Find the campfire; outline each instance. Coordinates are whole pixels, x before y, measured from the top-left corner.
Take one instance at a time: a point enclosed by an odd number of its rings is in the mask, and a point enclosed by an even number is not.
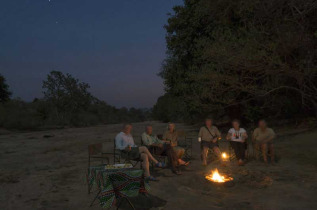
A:
[[[213,182],[222,183],[230,181],[234,180],[233,179],[232,177],[229,177],[219,174],[218,169],[214,169],[216,170],[210,172],[212,173],[204,177],[208,180]]]

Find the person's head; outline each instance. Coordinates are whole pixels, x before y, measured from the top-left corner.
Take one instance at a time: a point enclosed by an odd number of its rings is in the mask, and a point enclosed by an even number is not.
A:
[[[267,126],[267,122],[263,119],[261,119],[260,121],[259,119],[258,126],[260,129],[266,129]]]
[[[234,129],[239,130],[240,126],[240,121],[238,119],[234,119],[232,122],[232,125]]]
[[[145,129],[146,133],[150,135],[152,134],[153,129],[152,125],[147,125]]]
[[[172,132],[175,130],[175,124],[173,123],[168,123],[168,130]]]
[[[130,134],[132,130],[132,125],[130,124],[124,124],[123,128],[123,132],[127,134]]]
[[[213,119],[210,117],[209,117],[205,119],[205,124],[207,127],[211,127],[213,123]]]

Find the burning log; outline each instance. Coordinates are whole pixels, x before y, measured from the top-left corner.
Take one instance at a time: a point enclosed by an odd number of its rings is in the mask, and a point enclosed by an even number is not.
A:
[[[219,173],[217,168],[213,171],[211,171],[211,173],[209,175],[205,176],[206,180],[211,181],[213,183],[214,183],[226,186],[233,186],[233,178],[225,175],[223,175]]]

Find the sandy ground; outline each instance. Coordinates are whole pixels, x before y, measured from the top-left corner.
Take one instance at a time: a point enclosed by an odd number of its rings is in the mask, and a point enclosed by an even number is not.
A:
[[[266,166],[262,163],[257,161],[250,161],[245,167],[238,167],[233,161],[224,166],[215,161],[205,168],[200,165],[199,154],[199,145],[195,140],[193,147],[193,159],[190,166],[183,170],[183,175],[175,176],[167,169],[158,169],[153,172],[161,181],[151,184],[150,194],[165,201],[163,206],[154,209],[257,209],[261,210],[272,209],[317,209],[317,156],[316,152],[317,144],[317,130],[303,133],[290,135],[282,135],[275,141],[276,149],[280,159],[276,166]],[[122,125],[107,125],[87,128],[77,128],[24,133],[4,132],[0,133],[0,209],[102,209],[99,205],[88,207],[95,194],[87,194],[87,185],[85,179],[87,167],[87,144],[104,143],[108,151],[112,151],[113,145],[112,140]],[[234,186],[228,187],[218,186],[208,182],[204,179],[204,175],[214,168],[218,168],[221,173],[226,173],[234,178]],[[177,124],[177,128],[186,130],[188,135],[196,137],[198,128]],[[135,142],[139,142],[139,137],[144,128],[145,123],[138,123],[134,125]],[[154,127],[155,133],[161,133],[166,129],[166,124],[155,122]],[[223,150],[227,149],[226,144],[220,144]]]

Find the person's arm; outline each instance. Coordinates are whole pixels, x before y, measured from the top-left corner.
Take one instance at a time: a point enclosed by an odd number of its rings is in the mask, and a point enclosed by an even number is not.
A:
[[[165,142],[161,140],[155,135],[155,139],[156,143],[154,143],[158,146],[160,146],[165,143]]]
[[[203,132],[201,127],[198,134],[198,137],[202,137],[202,132]]]
[[[231,140],[232,136],[232,129],[229,129],[229,130],[226,137],[227,140]]]
[[[248,135],[245,129],[243,129],[242,138],[243,142],[244,141],[248,138]]]
[[[131,135],[132,140],[132,147],[138,147],[135,143],[133,137]],[[129,145],[128,148],[130,148],[129,150],[131,150],[131,145],[130,147]]]
[[[115,139],[116,147],[116,149],[123,150],[126,148],[126,144],[125,146],[122,136],[121,138],[121,135],[118,134]]]
[[[219,130],[217,129],[219,128],[216,128],[215,133],[216,133],[216,137],[213,139],[213,143],[216,143],[218,140],[219,137],[221,140],[221,134]]]
[[[231,140],[232,136],[232,133],[228,132],[226,138],[227,140]]]
[[[198,134],[198,142],[201,142],[202,140],[202,134],[203,132],[201,127]]]
[[[162,139],[164,141],[168,140],[167,139],[166,132],[164,132]]]
[[[142,142],[145,146],[149,146],[149,144],[150,144],[146,134],[144,132],[141,137]]]
[[[170,141],[167,140],[167,133],[166,131],[163,135],[162,140],[164,142],[170,144]]]
[[[263,143],[267,143],[273,141],[273,140],[276,136],[275,132],[274,132],[272,128],[270,131],[270,133],[267,138],[266,137],[263,141]]]

